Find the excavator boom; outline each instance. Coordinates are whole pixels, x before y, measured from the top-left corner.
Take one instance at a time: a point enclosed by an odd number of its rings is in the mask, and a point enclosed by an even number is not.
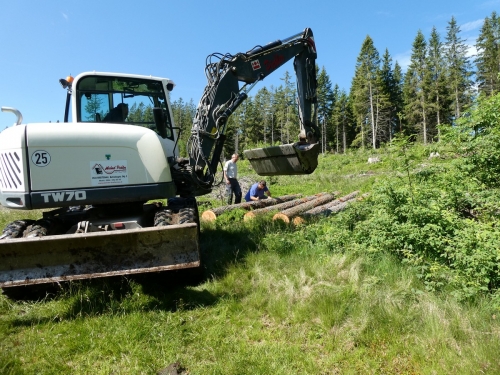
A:
[[[307,27],[303,32],[282,40],[278,40],[263,46],[258,46],[247,52],[234,55],[213,54],[207,58],[208,62],[205,70],[208,82],[201,99],[198,105],[188,146],[190,171],[192,175],[178,187],[186,195],[201,195],[210,192],[215,180],[215,176],[226,137],[226,130],[228,118],[247,97],[247,93],[253,86],[290,60],[294,58],[294,67],[297,79],[297,84],[300,130],[297,143],[245,151],[244,155],[251,163],[255,171],[261,175],[278,175],[309,174],[315,170],[320,149],[318,141],[321,137],[316,121],[316,61],[317,54],[312,31]],[[239,88],[239,82],[244,82],[243,87]],[[212,58],[218,61],[212,62]]]

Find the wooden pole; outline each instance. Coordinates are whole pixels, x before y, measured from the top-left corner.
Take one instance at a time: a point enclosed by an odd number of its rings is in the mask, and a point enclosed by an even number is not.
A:
[[[301,204],[315,199],[323,195],[328,194],[323,192],[324,193],[319,193],[314,195],[305,197],[286,202],[273,206],[253,210],[249,212],[244,215],[244,221],[250,220],[259,215],[265,214],[270,212],[274,210],[281,210],[296,206]]]
[[[244,202],[237,204],[223,206],[204,211],[201,216],[201,220],[206,221],[215,221],[217,217],[226,212],[241,208],[248,210],[262,208],[287,202],[301,197],[301,194],[295,194],[293,195],[287,195],[279,197],[273,198],[264,199],[256,201],[248,202]]]

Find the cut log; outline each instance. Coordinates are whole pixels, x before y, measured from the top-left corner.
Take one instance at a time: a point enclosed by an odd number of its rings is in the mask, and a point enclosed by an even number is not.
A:
[[[353,199],[359,194],[359,191],[355,191],[351,193],[341,197],[333,201],[326,203],[326,204],[315,207],[303,213],[304,216],[313,216],[317,214],[321,214],[327,212],[328,209],[335,206]]]
[[[304,224],[307,219],[318,216],[329,216],[330,214],[338,212],[344,209],[351,202],[356,199],[356,198],[360,191],[355,191],[351,193],[337,199],[333,201],[320,206],[315,207],[293,218],[293,223],[296,225]],[[365,193],[362,197],[368,196]]]
[[[310,210],[311,208],[319,206],[330,202],[335,199],[335,195],[331,194],[326,194],[322,196],[315,199],[295,206],[282,211],[278,213],[273,216],[273,220],[281,220],[285,222],[285,223],[289,223],[292,218],[299,215],[301,213]]]
[[[244,202],[237,204],[223,206],[204,211],[201,216],[201,219],[205,221],[215,221],[217,217],[224,213],[232,210],[241,208],[246,210],[257,209],[275,205],[294,200],[300,198],[303,194],[295,194],[293,195],[287,195],[279,197],[273,198],[264,199],[256,201],[248,202]]]
[[[250,220],[259,215],[265,214],[270,212],[274,210],[278,210],[278,211],[290,208],[315,199],[324,195],[328,193],[319,193],[314,195],[301,198],[286,202],[276,205],[258,209],[250,211],[244,215],[244,221]]]

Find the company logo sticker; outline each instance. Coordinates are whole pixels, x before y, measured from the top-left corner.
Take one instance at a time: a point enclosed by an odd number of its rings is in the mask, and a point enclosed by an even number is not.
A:
[[[255,60],[251,62],[251,65],[253,70],[257,70],[261,69],[261,66],[259,60]]]
[[[117,185],[128,184],[128,169],[126,160],[108,160],[104,161],[90,161],[90,170],[91,180],[92,186]]]

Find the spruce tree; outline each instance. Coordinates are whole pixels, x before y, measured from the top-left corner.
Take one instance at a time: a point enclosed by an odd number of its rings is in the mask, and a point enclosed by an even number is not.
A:
[[[411,62],[405,76],[404,87],[405,109],[405,116],[408,122],[413,129],[420,137],[424,144],[428,144],[428,97],[428,89],[426,77],[427,61],[427,44],[424,36],[420,30],[419,30],[412,46]]]
[[[499,75],[500,71],[499,60],[500,62],[500,49],[499,47],[500,39],[499,35],[500,23],[498,18],[496,12],[492,12],[490,19],[486,16],[478,38],[476,42],[477,56],[475,61],[477,70],[476,75],[476,81],[480,94],[488,96],[491,96],[500,91]]]
[[[435,27],[433,27],[429,41],[427,58],[426,83],[428,86],[428,98],[429,102],[428,109],[428,136],[439,136],[439,126],[448,119],[448,111],[449,105],[448,100],[451,96],[449,94],[446,80],[447,76],[446,65],[443,53],[443,45],[440,40],[440,36]]]
[[[324,67],[323,66],[318,75],[317,84],[317,107],[318,125],[321,130],[322,139],[321,140],[322,152],[324,153],[326,150],[329,139],[330,141],[331,132],[328,125],[331,121],[332,110],[334,103],[334,95],[332,89],[332,84],[328,75]]]
[[[447,33],[445,45],[445,56],[448,74],[448,79],[449,100],[453,119],[459,118],[465,106],[468,106],[471,102],[472,94],[471,92],[472,82],[471,78],[473,73],[470,61],[467,55],[468,47],[463,39],[459,38],[460,28],[453,16],[447,27]]]
[[[395,84],[392,66],[392,59],[387,48],[382,58],[382,65],[379,74],[379,81],[378,86],[380,87],[378,99],[377,112],[378,123],[380,124],[380,141],[382,142],[391,141],[394,129],[395,108],[396,106],[394,102],[395,92]]]
[[[356,136],[355,132],[356,124],[354,119],[350,97],[344,90],[340,90],[337,84],[334,89],[335,100],[332,115],[333,129],[335,130],[334,145],[334,149],[336,153],[346,153],[348,147]]]
[[[377,133],[376,112],[377,96],[379,93],[379,87],[377,87],[378,79],[378,73],[380,66],[380,61],[379,54],[374,46],[373,41],[370,36],[366,36],[357,59],[354,78],[351,87],[351,96],[353,103],[353,108],[358,122],[359,130],[358,142],[361,146],[365,146],[365,141],[369,140],[373,148],[377,148]]]
[[[393,85],[391,88],[391,101],[394,105],[394,114],[393,121],[394,133],[403,133],[405,125],[404,122],[404,99],[403,92],[404,74],[401,67],[397,61],[396,61],[394,65],[393,74]]]
[[[254,98],[255,110],[255,114],[256,118],[254,120],[258,128],[253,131],[261,137],[259,142],[263,142],[267,146],[269,145],[268,140],[270,137],[271,128],[270,124],[271,120],[271,94],[266,87],[264,87],[258,91]]]

